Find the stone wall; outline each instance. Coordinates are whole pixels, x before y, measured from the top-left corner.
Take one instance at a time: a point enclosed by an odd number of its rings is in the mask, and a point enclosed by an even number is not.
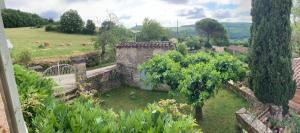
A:
[[[244,87],[241,83],[240,85],[232,82],[228,82],[227,86],[229,87],[226,87],[236,93],[242,97],[249,103],[254,107],[265,106],[265,105],[258,100],[255,96],[252,90],[245,86]]]
[[[175,49],[175,45],[170,42],[144,42],[146,43],[140,42],[132,42],[134,43],[130,43],[120,44],[117,48],[117,58],[118,72],[119,72],[122,83],[132,86],[138,87],[142,89],[146,89],[147,90],[152,89],[151,87],[144,85],[144,83],[140,79],[144,76],[138,70],[139,65],[143,64],[143,63],[151,58],[156,54],[163,54],[170,50],[174,50]]]
[[[239,129],[240,129],[242,133],[244,129],[245,130],[250,133],[273,133],[271,129],[270,129],[263,123],[254,115],[252,114],[244,108],[243,108],[236,112],[236,117],[238,124]]]
[[[90,75],[87,75],[87,78],[86,83],[87,81],[89,88],[87,89],[95,89],[102,93],[104,93],[111,90],[115,88],[117,88],[121,86],[121,84],[118,72],[117,71],[117,67],[115,64],[114,66],[100,72],[97,72]]]

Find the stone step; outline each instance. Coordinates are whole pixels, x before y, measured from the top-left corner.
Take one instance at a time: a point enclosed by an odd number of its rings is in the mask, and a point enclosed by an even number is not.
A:
[[[58,86],[58,87],[54,89],[54,96],[56,97],[60,97],[66,95],[73,94],[71,93],[76,93],[77,89],[76,90],[76,86],[72,85],[66,85],[64,86]]]
[[[77,93],[73,93],[75,94],[71,94],[61,97],[63,101],[68,102],[72,101],[74,99],[79,96]]]

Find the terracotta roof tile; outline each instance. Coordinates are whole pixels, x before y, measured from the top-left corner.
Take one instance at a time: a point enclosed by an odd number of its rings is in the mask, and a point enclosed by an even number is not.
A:
[[[152,41],[150,42],[123,42],[116,47],[119,48],[174,48],[175,46],[176,45],[169,41]]]
[[[245,53],[249,52],[248,51],[248,48],[246,47],[238,46],[234,45],[230,45],[227,49],[234,52]]]
[[[294,73],[293,77],[296,82],[297,88],[298,89],[300,89],[300,58],[295,58],[294,60],[293,58],[292,65],[292,66]]]

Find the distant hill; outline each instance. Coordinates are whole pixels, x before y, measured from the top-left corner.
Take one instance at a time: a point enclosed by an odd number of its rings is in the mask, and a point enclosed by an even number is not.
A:
[[[250,38],[250,31],[251,23],[238,22],[234,23],[230,22],[225,22],[223,23],[222,23],[226,29],[228,33],[229,38],[232,40],[246,40]],[[197,33],[194,25],[186,25],[179,27],[179,35],[182,37],[192,36],[197,35]],[[173,36],[176,36],[177,30],[177,28],[175,27],[166,27],[170,30],[171,30]],[[143,27],[141,26],[135,26],[137,27],[133,27],[132,30],[139,30]]]

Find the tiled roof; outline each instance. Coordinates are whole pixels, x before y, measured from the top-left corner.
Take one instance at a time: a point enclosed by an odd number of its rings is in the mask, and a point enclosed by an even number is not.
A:
[[[294,60],[293,58],[292,65],[292,66],[294,73],[293,77],[296,82],[297,88],[298,89],[300,89],[300,58],[295,58]]]
[[[248,48],[246,47],[238,46],[234,45],[230,45],[227,49],[234,52],[245,53],[249,52],[248,51]]]
[[[123,42],[116,47],[119,48],[175,48],[175,44],[171,43],[173,42],[167,41],[152,41],[150,42]]]
[[[296,89],[297,87],[296,93],[293,99],[291,101],[290,99],[289,105],[290,109],[295,112],[299,114],[300,112],[300,58],[296,58],[292,60],[292,68],[294,72],[293,78],[296,82]]]

